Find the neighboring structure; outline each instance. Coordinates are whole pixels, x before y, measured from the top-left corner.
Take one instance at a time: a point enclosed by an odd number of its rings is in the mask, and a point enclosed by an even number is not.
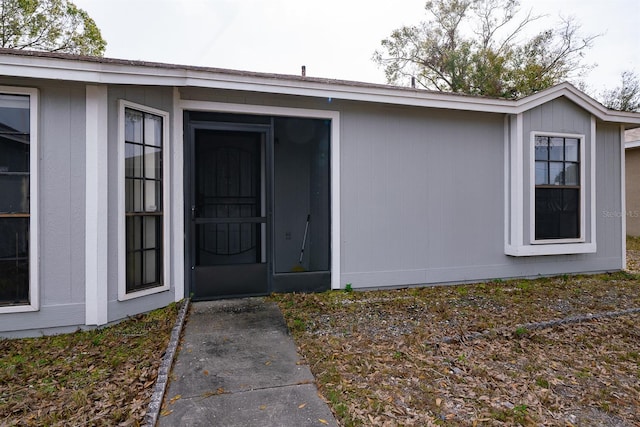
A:
[[[625,164],[626,186],[626,207],[627,235],[634,236],[640,236],[640,128],[625,131],[625,143],[626,153]]]
[[[201,299],[323,289],[392,287],[505,278],[619,270],[625,266],[623,130],[640,126],[640,114],[610,111],[567,83],[517,101],[483,98],[371,84],[0,49],[0,335],[59,332],[81,325],[102,325],[188,297]]]

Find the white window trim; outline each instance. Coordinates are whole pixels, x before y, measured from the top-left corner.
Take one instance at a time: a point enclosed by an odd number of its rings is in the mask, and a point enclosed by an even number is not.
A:
[[[567,255],[571,254],[592,253],[597,252],[596,235],[596,118],[591,116],[589,147],[589,181],[586,175],[586,152],[585,145],[587,141],[585,135],[559,132],[537,131],[531,131],[529,141],[529,189],[529,211],[528,244],[524,244],[524,189],[523,179],[526,168],[524,163],[523,118],[522,114],[516,114],[515,120],[505,119],[505,149],[509,148],[509,155],[505,154],[505,160],[510,163],[505,165],[505,178],[508,182],[505,186],[505,254],[513,256]],[[535,156],[534,143],[536,135],[580,138],[581,142],[581,203],[581,227],[579,239],[555,239],[535,240]],[[586,206],[586,190],[590,189],[590,206]],[[586,240],[586,226],[590,226],[590,240]],[[588,222],[586,214],[588,208],[590,212],[590,217]],[[506,129],[511,121],[510,132]]]
[[[620,196],[621,200],[621,212],[626,212],[626,148],[631,148],[625,144],[625,128],[622,124],[620,127],[620,137],[621,151],[620,155],[621,169],[621,192]],[[627,268],[626,239],[627,234],[626,229],[626,215],[624,215],[621,221],[622,261],[621,269],[626,270]],[[638,144],[633,146],[635,147],[640,146],[640,141],[635,141],[629,144]],[[595,118],[592,121],[592,127],[595,127]]]
[[[340,112],[333,110],[319,110],[300,108],[271,106],[247,104],[237,104],[189,100],[181,100],[179,104],[179,109],[174,113],[182,116],[185,110],[200,111],[212,111],[233,113],[313,118],[331,120],[330,168],[331,172],[331,244],[331,289],[341,289],[340,240],[340,122]]]
[[[124,301],[170,290],[171,264],[170,225],[171,221],[170,190],[171,185],[170,162],[169,154],[171,147],[169,136],[169,122],[170,116],[168,112],[124,100],[118,100],[118,219],[118,301]],[[125,148],[124,144],[125,136],[125,107],[135,110],[160,116],[163,118],[163,145],[162,149],[163,169],[163,239],[162,243],[163,247],[162,285],[138,291],[127,293],[126,288],[126,242],[125,199]]]
[[[39,100],[39,91],[35,88],[25,88],[0,86],[0,93],[15,95],[29,95],[30,117],[30,177],[30,203],[29,214],[30,212],[29,231],[29,303],[21,305],[7,306],[0,307],[0,314],[7,313],[29,312],[38,311],[40,306],[39,293],[39,209],[39,196],[38,192],[39,186],[39,146],[38,142]]]
[[[536,245],[543,244],[547,245],[552,244],[581,243],[585,243],[586,221],[586,214],[585,209],[586,205],[585,194],[585,135],[581,134],[576,134],[553,132],[546,132],[532,131],[530,134],[530,139],[529,143],[530,147],[530,205],[530,239],[531,243]],[[535,140],[536,136],[571,138],[579,139],[580,165],[580,231],[578,238],[555,239],[536,239],[535,234]]]

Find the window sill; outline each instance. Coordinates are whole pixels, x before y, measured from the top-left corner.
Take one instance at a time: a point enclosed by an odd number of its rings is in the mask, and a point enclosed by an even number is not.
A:
[[[595,253],[597,249],[596,243],[557,243],[555,244],[541,244],[516,246],[510,245],[505,245],[505,255],[520,257],[525,256],[563,255],[591,253]]]
[[[20,305],[0,306],[0,314],[12,313],[33,312],[39,311],[38,307],[31,304],[24,304]]]
[[[128,293],[118,295],[118,301],[125,301],[154,294],[170,290],[170,286],[168,285],[161,286],[150,288],[139,291]]]

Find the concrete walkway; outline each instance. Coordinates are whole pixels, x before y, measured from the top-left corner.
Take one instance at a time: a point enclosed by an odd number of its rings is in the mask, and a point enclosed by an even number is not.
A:
[[[242,299],[192,303],[191,313],[186,323],[182,345],[174,364],[170,385],[165,397],[165,404],[157,425],[163,427],[190,426],[263,426],[338,426],[327,405],[318,395],[311,372],[301,360],[278,307],[259,298]]]

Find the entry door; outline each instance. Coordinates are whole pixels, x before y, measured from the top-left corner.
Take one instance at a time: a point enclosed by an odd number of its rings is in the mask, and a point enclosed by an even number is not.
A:
[[[191,225],[191,245],[192,293],[194,299],[206,299],[237,296],[268,294],[267,224],[266,155],[267,130],[254,130],[250,127],[222,128],[193,127],[192,134]]]

